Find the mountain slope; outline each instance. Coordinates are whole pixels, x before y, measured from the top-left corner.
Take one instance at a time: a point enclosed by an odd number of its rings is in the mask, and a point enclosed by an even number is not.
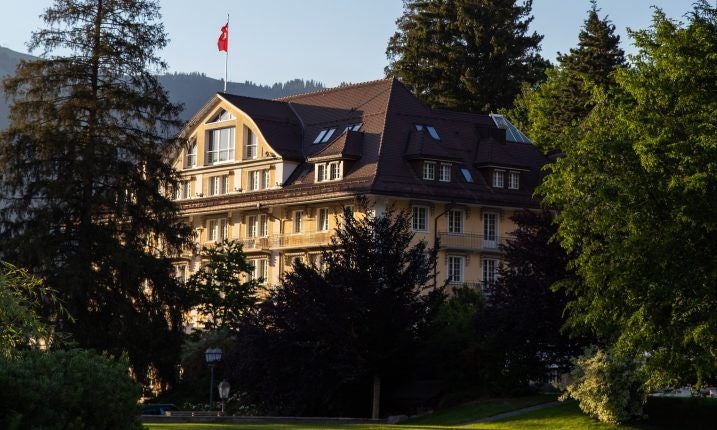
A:
[[[223,81],[207,77],[203,74],[196,73],[179,73],[167,74],[159,76],[159,80],[169,93],[171,101],[184,104],[184,109],[181,118],[187,120],[204,105],[214,93],[223,91]],[[246,96],[269,99],[293,95],[299,93],[312,91],[324,88],[323,84],[312,80],[295,79],[284,83],[276,83],[272,85],[262,85],[251,82],[239,83],[229,81],[226,92]],[[35,57],[20,53],[0,46],[0,78],[14,73],[17,65],[22,59],[31,60]],[[0,129],[4,129],[8,124],[9,107],[0,87]]]

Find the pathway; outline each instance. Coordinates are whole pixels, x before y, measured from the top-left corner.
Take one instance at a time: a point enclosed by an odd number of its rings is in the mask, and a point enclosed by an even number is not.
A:
[[[507,412],[483,418],[464,424],[465,425],[469,425],[479,423],[494,422],[502,419],[516,416],[542,409],[557,406],[563,403],[558,401],[554,401],[552,402],[544,403],[528,407]]]

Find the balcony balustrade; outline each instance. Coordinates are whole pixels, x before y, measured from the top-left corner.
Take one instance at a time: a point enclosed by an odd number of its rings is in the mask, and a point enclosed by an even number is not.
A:
[[[331,235],[331,231],[321,231],[319,232],[305,232],[293,234],[273,235],[267,237],[243,238],[238,240],[243,246],[243,251],[250,251],[274,249],[283,249],[300,248],[324,246],[329,244]]]
[[[477,251],[500,251],[500,245],[506,244],[506,238],[498,236],[486,237],[483,235],[468,233],[458,233],[438,232],[438,236],[441,248],[458,250]]]

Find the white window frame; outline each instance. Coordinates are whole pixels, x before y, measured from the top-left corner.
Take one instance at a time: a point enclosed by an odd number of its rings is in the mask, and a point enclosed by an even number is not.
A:
[[[258,218],[258,237],[268,237],[269,233],[269,229],[268,216],[266,215],[260,215]]]
[[[449,163],[441,163],[439,169],[439,181],[444,182],[450,182],[451,180],[451,173],[452,165]]]
[[[235,139],[236,127],[226,127],[209,130],[207,132],[207,143],[205,165],[212,165],[226,163],[234,161],[235,145]],[[227,135],[226,140],[223,140],[223,132],[227,130]]]
[[[422,173],[422,178],[425,180],[435,180],[436,168],[436,163],[433,161],[425,161],[423,162]]]
[[[492,182],[492,187],[495,188],[504,188],[505,184],[505,170],[500,169],[496,169],[493,171]]]
[[[189,144],[186,150],[185,168],[191,168],[196,167],[197,163],[197,158],[198,146],[196,140],[192,140]]]
[[[327,174],[326,169],[326,165],[323,163],[319,163],[321,164],[316,164],[316,175],[315,182],[322,182],[326,180]]]
[[[258,138],[251,128],[245,126],[246,134],[246,138],[244,151],[245,155],[245,159],[258,159]]]
[[[447,265],[447,279],[450,284],[463,284],[465,276],[465,256],[449,255],[448,254],[446,263]]]
[[[329,212],[328,208],[317,208],[316,225],[316,230],[319,232],[324,232],[329,230]]]
[[[266,169],[262,171],[261,184],[261,189],[266,189],[270,188],[270,169]]]
[[[219,176],[214,176],[209,179],[209,196],[225,194],[229,191],[229,175],[217,175]]]
[[[465,211],[458,209],[453,209],[448,211],[447,216],[447,220],[448,228],[447,230],[449,234],[464,234],[465,216]]]
[[[293,213],[293,228],[292,230],[294,234],[298,234],[302,233],[303,228],[303,211],[299,210],[295,210]]]
[[[258,237],[258,215],[248,215],[246,218],[246,229],[245,233],[247,238],[254,238]]]
[[[498,229],[499,225],[499,215],[494,212],[487,212],[483,214],[483,243],[485,248],[498,248],[499,233]]]
[[[179,264],[175,265],[175,279],[183,283],[187,281],[188,277],[188,265],[186,264]]]
[[[328,164],[328,170],[329,176],[328,180],[337,180],[341,179],[341,163],[337,161],[329,163]]]
[[[207,235],[208,233],[207,241],[212,242],[221,242],[226,239],[227,239],[228,235],[227,218],[214,218],[208,220]]]
[[[508,189],[517,190],[520,188],[520,172],[516,171],[509,171],[508,176]]]
[[[256,280],[262,284],[266,283],[268,279],[268,265],[269,267],[268,259],[264,258],[259,259],[255,259],[249,260],[253,267],[249,274],[250,280]]]
[[[249,191],[254,191],[259,190],[261,185],[260,180],[260,171],[258,170],[254,170],[249,172],[248,173]]]
[[[484,258],[481,260],[482,276],[482,282],[484,286],[494,282],[498,279],[499,263],[498,259],[490,258]]]
[[[420,232],[428,232],[428,218],[429,208],[425,206],[412,206],[412,219],[411,223],[413,231]]]

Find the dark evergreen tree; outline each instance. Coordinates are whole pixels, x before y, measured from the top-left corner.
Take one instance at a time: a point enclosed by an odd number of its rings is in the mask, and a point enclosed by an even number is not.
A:
[[[500,391],[527,388],[529,380],[542,380],[552,369],[565,372],[570,369],[570,358],[576,356],[586,344],[584,339],[575,340],[560,332],[565,322],[564,311],[569,299],[563,290],[553,291],[557,283],[571,281],[575,277],[567,270],[568,256],[558,243],[552,239],[557,229],[553,222],[554,218],[549,211],[536,212],[524,210],[511,217],[517,226],[512,237],[504,247],[504,263],[499,280],[495,283],[487,286],[487,308],[479,316],[477,324],[480,335],[484,340],[483,350],[488,352],[490,364],[486,365],[489,381]]]
[[[231,363],[232,381],[251,395],[251,399],[274,413],[313,414],[367,413],[371,404],[369,398],[373,386],[374,399],[373,416],[377,416],[382,379],[405,375],[413,360],[421,333],[443,297],[442,288],[433,286],[432,275],[437,250],[427,248],[425,241],[413,242],[409,213],[403,212],[374,215],[361,203],[365,216],[355,220],[346,210],[328,249],[322,254],[323,268],[297,263],[260,307],[257,320],[244,324],[238,335],[237,355]]]
[[[615,32],[615,27],[607,17],[600,18],[596,1],[594,1],[579,35],[578,47],[570,49],[569,54],[558,54],[558,65],[547,70],[547,79],[538,87],[524,86],[520,95],[516,101],[516,109],[508,114],[528,135],[538,146],[546,152],[560,147],[563,139],[575,139],[578,132],[578,125],[589,113],[593,107],[592,94],[594,88],[606,89],[615,85],[614,72],[617,68],[625,65],[624,51],[619,47],[620,37]]]
[[[433,107],[485,113],[512,106],[523,82],[535,83],[543,79],[543,73],[548,63],[538,53],[542,36],[528,32],[531,16],[532,0],[519,4],[514,0],[406,0],[404,4],[404,13],[397,21],[398,31],[390,38],[386,52],[389,60],[385,73],[395,75],[422,100]]]
[[[0,206],[1,256],[45,278],[48,286],[54,289],[72,317],[61,328],[71,333],[80,346],[109,352],[117,356],[126,350],[136,376],[142,379],[150,372],[165,380],[173,379],[180,346],[182,318],[185,307],[184,290],[174,281],[168,253],[188,243],[188,230],[177,221],[177,207],[162,193],[173,185],[176,175],[165,159],[180,143],[166,135],[167,127],[177,127],[176,116],[181,108],[168,102],[167,95],[154,76],[166,66],[155,53],[167,43],[163,26],[155,21],[159,16],[159,6],[152,0],[58,0],[43,14],[44,29],[34,33],[28,48],[42,51],[40,59],[19,64],[16,75],[3,81],[5,92],[12,99],[11,124],[0,138],[1,201]]]

